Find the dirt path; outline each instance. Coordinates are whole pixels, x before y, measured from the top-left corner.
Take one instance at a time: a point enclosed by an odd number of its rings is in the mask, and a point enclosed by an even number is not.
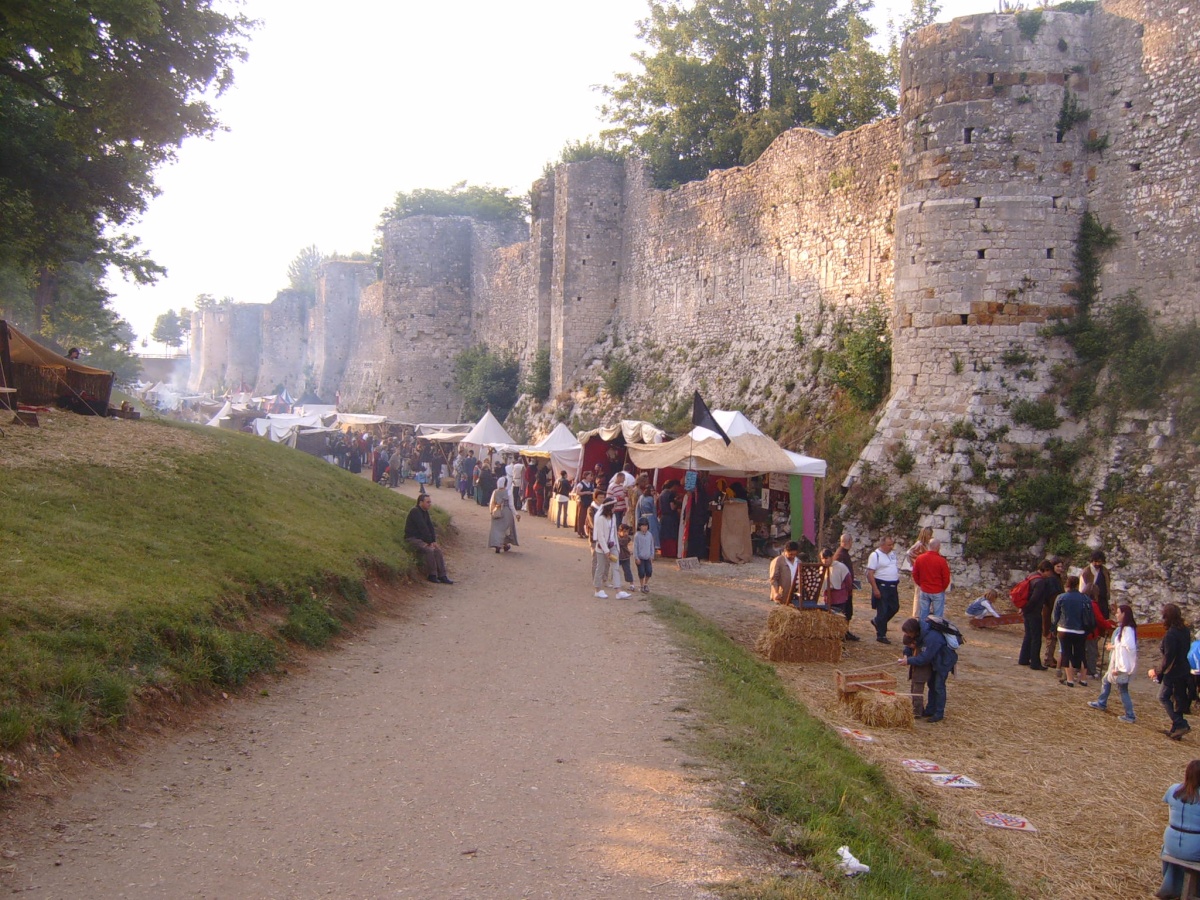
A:
[[[693,897],[707,895],[701,885],[782,863],[711,809],[712,774],[686,756],[688,668],[642,602],[592,599],[585,542],[541,519],[521,522],[522,546],[500,556],[486,550],[487,511],[444,489],[434,499],[452,512],[462,535],[448,562],[455,586],[418,585],[400,612],[312,661],[306,674],[269,685],[269,695],[230,702],[186,732],[158,741],[133,763],[90,771],[72,791],[0,822],[0,885],[35,896],[174,897]]]
[[[718,775],[686,755],[690,670],[642,602],[592,599],[585,543],[544,520],[523,518],[520,547],[505,556],[486,551],[487,511],[444,489],[434,499],[454,514],[462,539],[449,558],[454,585],[409,588],[400,610],[337,649],[314,657],[307,673],[270,685],[270,696],[230,702],[188,732],[159,741],[132,764],[94,770],[72,792],[0,823],[0,886],[41,896],[204,897],[705,897],[704,883],[786,867],[786,862],[711,808]],[[937,814],[941,832],[959,848],[1001,865],[1024,897],[1140,897],[1154,891],[1165,811],[1160,797],[1196,753],[1196,737],[1173,743],[1157,732],[1166,721],[1144,676],[1135,681],[1136,726],[1085,707],[1098,688],[1060,688],[1050,675],[1016,667],[1019,627],[971,632],[950,687],[946,722],[909,729],[870,729],[876,741],[854,748],[881,765],[899,789]],[[660,563],[653,583],[658,592],[680,597],[750,647],[766,620],[766,560],[743,566],[707,565],[688,573]],[[780,675],[808,708],[831,724],[858,727],[833,692],[836,668],[892,667],[899,650],[870,641],[870,611],[862,600],[852,629],[865,639],[848,645],[841,664],[780,665]],[[982,783],[979,790],[946,790],[898,766],[902,757],[926,757]],[[973,813],[978,808],[1024,815],[1040,830],[1033,834],[985,829]],[[1157,662],[1153,643],[1142,643],[1139,673]],[[957,594],[948,603],[949,615],[962,622],[966,596]]]

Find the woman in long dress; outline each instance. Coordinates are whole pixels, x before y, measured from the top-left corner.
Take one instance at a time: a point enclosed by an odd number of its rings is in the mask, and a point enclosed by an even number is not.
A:
[[[512,495],[508,487],[508,478],[503,476],[498,479],[496,487],[492,494],[489,506],[489,511],[492,517],[488,546],[494,549],[496,553],[507,552],[511,546],[519,544],[516,531],[516,519],[512,504]]]

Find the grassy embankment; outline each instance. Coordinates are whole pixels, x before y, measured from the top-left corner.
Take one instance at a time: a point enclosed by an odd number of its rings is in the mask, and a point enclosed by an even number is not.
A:
[[[780,849],[803,860],[807,868],[792,877],[721,886],[717,892],[732,900],[806,900],[831,897],[939,899],[1011,898],[1017,895],[995,868],[965,856],[937,835],[936,816],[904,799],[890,787],[881,769],[858,756],[826,725],[810,715],[788,693],[771,666],[760,662],[733,642],[721,630],[676,600],[654,599],[654,612],[670,625],[687,652],[702,662],[706,677],[698,699],[706,723],[697,742],[702,753],[720,762],[745,787],[731,802],[735,812],[757,825]],[[868,875],[847,879],[837,868],[837,848],[844,845],[872,870]]]
[[[74,738],[121,722],[143,696],[164,692],[172,695],[236,686],[279,665],[292,643],[321,646],[367,605],[366,576],[398,577],[415,565],[402,540],[403,520],[412,502],[301,452],[238,433],[153,422],[138,423],[124,445],[113,438],[115,425],[93,420],[65,436],[92,450],[97,442],[114,440],[112,453],[41,460],[57,440],[48,428],[33,433],[23,459],[8,435],[0,499],[0,748],[16,748],[38,739]]]

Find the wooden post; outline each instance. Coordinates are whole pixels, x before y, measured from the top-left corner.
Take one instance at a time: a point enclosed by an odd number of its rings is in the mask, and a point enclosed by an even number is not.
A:
[[[10,340],[8,322],[0,320],[0,387],[14,389],[10,349]],[[0,406],[11,411],[17,410],[16,396],[7,392],[1,392],[0,397]]]

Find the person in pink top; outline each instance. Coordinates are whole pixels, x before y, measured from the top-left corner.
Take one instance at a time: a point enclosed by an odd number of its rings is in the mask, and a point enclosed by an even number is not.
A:
[[[919,592],[918,603],[918,621],[923,622],[931,614],[944,618],[945,604],[945,593],[951,585],[951,577],[948,564],[940,552],[940,541],[936,539],[930,541],[928,550],[917,557],[913,565],[912,576]]]

